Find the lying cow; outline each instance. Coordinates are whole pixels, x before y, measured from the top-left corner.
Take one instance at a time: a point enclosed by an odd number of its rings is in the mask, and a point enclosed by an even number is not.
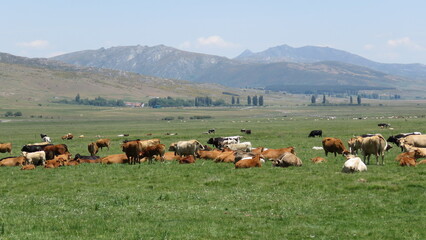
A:
[[[115,155],[110,155],[101,159],[101,162],[104,164],[122,164],[127,163],[129,162],[127,157],[126,154],[113,154]]]
[[[275,167],[281,167],[298,166],[302,166],[302,162],[301,159],[292,153],[290,152],[286,152],[280,156],[277,159],[273,159],[272,165]]]
[[[261,161],[260,160],[260,154],[257,154],[253,157],[248,159],[244,159],[239,161],[235,163],[235,168],[246,168],[261,167],[262,165]]]
[[[12,144],[10,143],[0,143],[0,153],[6,153],[6,152],[10,154],[12,150]]]
[[[179,162],[179,164],[191,164],[196,162],[194,161],[196,161],[194,156],[193,155],[189,155],[184,157],[183,157],[178,160]]]
[[[240,143],[226,144],[225,143],[223,147],[225,148],[229,148],[230,150],[237,151],[239,150],[247,152],[251,151],[252,146],[251,142],[242,142]]]
[[[354,155],[348,155],[347,158],[348,159],[344,164],[342,168],[342,172],[347,173],[351,173],[358,172],[367,171],[367,167],[362,161],[359,157],[355,157]]]
[[[287,152],[293,153],[293,154],[295,153],[294,149],[296,148],[292,147],[286,147],[288,148],[272,149],[268,149],[262,152],[263,157],[270,160],[279,158],[282,155]]]
[[[74,161],[76,161],[80,163],[100,163],[101,161],[100,162],[100,157],[98,156],[83,156],[79,154],[76,154],[73,160]]]
[[[18,157],[9,157],[1,159],[0,160],[0,166],[21,166],[25,164],[26,160],[24,156],[20,156]]]

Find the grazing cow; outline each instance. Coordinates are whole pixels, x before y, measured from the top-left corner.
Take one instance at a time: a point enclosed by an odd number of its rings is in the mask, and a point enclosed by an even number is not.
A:
[[[399,139],[402,138],[412,135],[421,135],[421,132],[412,132],[410,133],[401,133],[394,136],[392,134],[387,140],[387,142],[389,142],[393,143],[398,146],[401,147],[401,151],[403,151],[403,150],[399,143]]]
[[[344,164],[342,170],[342,172],[347,173],[351,173],[358,172],[367,171],[367,167],[362,161],[360,158],[353,155],[348,155],[347,158],[348,159]]]
[[[251,129],[241,129],[240,132],[248,134],[251,134],[252,133]]]
[[[370,161],[370,155],[373,155],[372,154],[376,156],[376,164],[380,164],[378,159],[380,155],[382,159],[382,165],[384,165],[384,155],[387,144],[386,140],[380,135],[375,135],[375,136],[363,138],[358,141],[361,141],[361,147],[362,153],[364,157],[364,163],[366,163],[366,158],[368,161],[368,165]]]
[[[179,164],[188,164],[195,163],[195,159],[194,155],[189,155],[184,157],[183,156],[180,160],[179,158]]]
[[[235,168],[246,168],[261,167],[262,165],[261,161],[260,160],[260,154],[257,154],[253,157],[248,159],[244,159],[239,161],[235,163]]]
[[[285,152],[285,153],[278,157],[277,159],[273,159],[272,165],[276,167],[281,167],[298,166],[302,166],[302,162],[301,159],[292,153],[290,152]]]
[[[337,153],[338,154],[343,154],[347,151],[342,141],[339,139],[338,138],[326,137],[327,138],[323,138],[322,142],[323,148],[325,152],[325,155],[328,156],[328,153],[334,153],[335,157]]]
[[[79,154],[76,154],[73,160],[74,161],[78,161],[80,163],[100,163],[101,161],[100,162],[100,157],[98,156],[83,156]]]
[[[252,146],[251,142],[242,142],[240,143],[228,144],[224,144],[223,148],[229,148],[231,150],[235,151],[239,150],[247,152],[250,152],[252,147]]]
[[[399,139],[399,142],[400,146],[406,144],[410,145],[414,147],[426,147],[426,135],[409,135],[409,136],[402,138]]]
[[[170,146],[169,151],[174,151],[176,155],[183,156],[193,155],[196,156],[197,152],[200,150],[204,150],[204,148],[202,144],[199,141],[195,140],[191,140],[187,141],[180,141],[176,143],[172,143]]]
[[[381,128],[386,128],[390,127],[390,124],[386,123],[380,123],[377,125]]]
[[[97,142],[91,142],[93,143],[89,143],[88,146],[88,150],[91,156],[95,156],[98,152],[98,148],[99,149],[96,143]]]
[[[207,133],[210,134],[214,134],[215,133],[215,129],[209,129]]]
[[[95,142],[97,146],[97,147],[101,149],[101,151],[103,147],[107,147],[108,151],[109,149],[110,143],[110,139],[99,139]]]
[[[152,160],[154,156],[159,156],[161,162],[162,161],[163,163],[164,159],[163,155],[164,156],[166,148],[164,144],[155,144],[157,145],[147,146],[141,153],[141,158],[147,158],[149,163],[152,163]]]
[[[10,154],[12,150],[12,144],[10,143],[0,143],[0,153],[6,153],[6,152]]]
[[[115,155],[110,155],[101,159],[101,162],[104,164],[121,164],[128,163],[129,161],[127,156],[125,155],[127,154],[113,154]]]
[[[315,137],[317,136],[322,137],[322,130],[312,130],[308,136],[309,137]]]
[[[321,157],[317,157],[309,159],[314,163],[320,163],[327,162],[327,160]]]
[[[296,148],[292,147],[286,147],[288,148],[272,149],[268,149],[262,152],[263,157],[270,160],[279,158],[282,155],[287,152],[293,153],[293,154],[295,153],[294,149]]]
[[[22,153],[26,160],[26,164],[43,165],[43,166],[45,165],[46,157],[46,153],[43,151],[38,151],[36,152],[22,152]]]
[[[69,133],[61,137],[62,140],[72,140],[74,136],[72,135],[74,134]]]
[[[1,159],[0,160],[0,166],[23,166],[26,161],[25,157],[21,156],[17,157],[9,157]]]
[[[35,165],[31,164],[27,164],[27,165],[22,166],[21,170],[34,170],[36,168]]]
[[[46,160],[50,160],[54,158],[55,156],[67,153],[68,152],[68,148],[66,144],[58,144],[56,145],[51,145],[44,147],[44,151],[46,154]]]
[[[240,141],[241,136],[231,136],[227,137],[223,137],[211,138],[207,141],[208,144],[212,144],[215,147],[219,149],[222,149],[224,144],[226,144],[239,143]]]

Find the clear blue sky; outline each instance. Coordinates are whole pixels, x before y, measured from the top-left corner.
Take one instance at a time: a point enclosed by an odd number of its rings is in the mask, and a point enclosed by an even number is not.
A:
[[[214,0],[210,1],[196,0],[149,0],[145,1],[119,0],[74,0],[70,1],[60,0],[6,0],[1,2],[0,27],[0,52],[29,57],[48,57],[69,52],[105,47],[139,45],[153,46],[162,44],[184,50],[217,55],[233,58],[246,49],[258,52],[274,46],[285,44],[295,47],[310,45],[319,46],[327,46],[343,50],[380,62],[413,63],[426,63],[426,0],[278,0]]]

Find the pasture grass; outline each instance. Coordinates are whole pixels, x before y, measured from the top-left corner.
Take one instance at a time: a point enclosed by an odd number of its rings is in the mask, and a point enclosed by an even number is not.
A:
[[[400,151],[394,147],[386,154],[384,166],[377,166],[373,157],[366,173],[346,174],[340,172],[344,160],[342,156],[329,155],[327,163],[313,164],[308,159],[318,156],[324,157],[324,151],[311,150],[313,146],[321,146],[321,138],[307,138],[311,129],[322,129],[325,136],[341,138],[345,142],[354,135],[380,132],[386,137],[401,132],[419,131],[426,132],[425,117],[411,115],[418,109],[416,105],[410,108],[396,107],[331,108],[291,107],[193,109],[127,110],[102,107],[90,114],[91,107],[80,106],[62,110],[64,119],[24,119],[1,123],[0,141],[14,143],[13,155],[18,155],[21,145],[40,141],[39,133],[47,133],[57,143],[66,143],[73,154],[80,153],[88,155],[87,144],[97,139],[96,135],[110,138],[112,142],[111,150],[101,150],[99,155],[104,156],[121,152],[119,145],[124,138],[116,135],[129,132],[129,139],[159,138],[166,145],[179,140],[197,139],[204,143],[211,137],[218,136],[240,135],[240,128],[252,129],[252,135],[244,135],[243,141],[251,141],[253,145],[274,148],[294,146],[303,163],[303,167],[273,168],[269,162],[257,169],[234,169],[233,164],[199,160],[193,165],[180,165],[176,162],[133,165],[115,165],[85,164],[54,169],[37,168],[33,171],[20,171],[18,167],[0,168],[0,239],[426,239],[424,201],[426,197],[426,166],[401,167],[393,160]],[[59,137],[69,132],[86,137],[62,142]],[[188,120],[193,115],[213,115],[213,120]],[[160,121],[163,116],[184,116],[185,120]],[[377,128],[379,122],[390,122],[394,130]],[[210,128],[216,128],[216,135],[202,134]],[[405,118],[387,118],[397,113]],[[369,118],[361,120],[352,119],[359,116]],[[174,136],[164,135],[168,132],[179,134]],[[81,112],[89,113],[80,117]]]

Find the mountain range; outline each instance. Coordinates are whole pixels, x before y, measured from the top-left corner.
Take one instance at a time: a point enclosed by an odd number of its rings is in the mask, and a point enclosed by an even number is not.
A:
[[[274,47],[258,53],[247,50],[237,57],[233,59],[211,55],[184,51],[162,45],[150,47],[137,45],[139,46],[124,46],[80,51],[57,56],[51,59],[70,64],[89,67],[103,68],[140,73],[146,75],[172,79],[188,80],[194,82],[215,83],[232,87],[260,87],[264,88],[270,86],[307,86],[311,88],[328,86],[332,88],[336,87],[340,88],[344,86],[361,88],[409,88],[426,79],[426,66],[421,64],[390,64],[378,63],[344,51],[326,47],[314,47],[310,46],[299,48],[295,48],[285,45]]]

